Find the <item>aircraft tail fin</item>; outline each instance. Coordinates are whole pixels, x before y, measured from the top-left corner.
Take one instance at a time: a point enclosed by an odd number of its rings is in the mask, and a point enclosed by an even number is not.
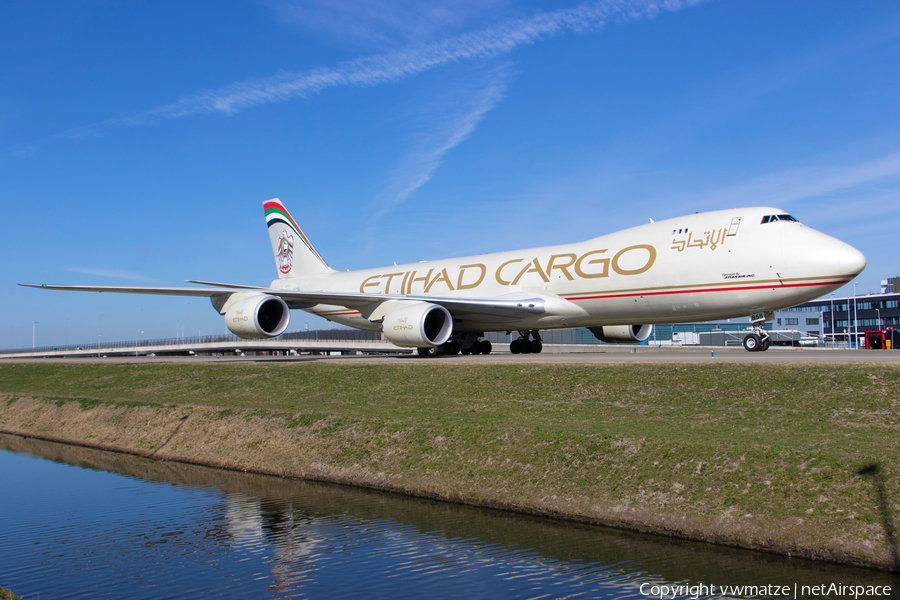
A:
[[[296,223],[278,198],[264,201],[263,205],[279,278],[286,278],[328,273],[333,271],[328,266]]]

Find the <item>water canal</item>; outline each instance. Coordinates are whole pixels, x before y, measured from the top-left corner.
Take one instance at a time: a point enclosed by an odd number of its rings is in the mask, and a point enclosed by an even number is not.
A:
[[[27,600],[63,598],[364,598],[645,598],[652,585],[815,585],[824,584],[891,585],[897,591],[898,578],[890,574],[731,549],[350,488],[170,463],[0,434],[0,585],[11,589]],[[721,588],[702,597],[722,597]]]

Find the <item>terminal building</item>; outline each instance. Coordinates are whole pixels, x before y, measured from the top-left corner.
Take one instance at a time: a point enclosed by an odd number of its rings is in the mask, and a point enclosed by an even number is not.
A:
[[[640,344],[652,346],[741,346],[745,335],[752,333],[749,318],[727,320],[692,323],[655,325],[650,338]],[[775,319],[762,325],[768,331],[774,345],[791,346],[818,346],[823,344],[823,313],[812,308],[801,312],[796,309],[775,312]],[[605,345],[587,328],[543,330],[539,333],[545,345]],[[518,337],[518,333],[489,332],[484,337],[496,346],[506,344]]]
[[[881,293],[843,297],[831,295],[774,313],[774,320],[764,324],[765,329],[774,333],[774,338],[805,346],[888,348],[896,349],[900,339],[900,283],[900,276],[881,281]],[[742,333],[747,331],[750,323],[745,319],[729,321],[656,326],[654,334],[657,343],[713,345],[735,345]],[[706,335],[723,333],[731,335]]]
[[[843,297],[827,296],[780,312],[784,314],[799,315],[803,313],[816,312],[822,314],[822,332],[823,342],[827,345],[848,345],[866,347],[884,347],[897,348],[896,343],[900,343],[900,332],[895,331],[900,325],[900,293],[893,291],[900,286],[900,276],[881,281],[881,293]]]
[[[831,295],[774,313],[774,319],[764,324],[765,329],[771,333],[776,343],[807,346],[885,348],[896,349],[900,339],[900,282],[899,276],[882,280],[880,293],[842,297]],[[734,319],[727,321],[656,326],[650,343],[692,345],[736,345],[749,328],[748,319]]]

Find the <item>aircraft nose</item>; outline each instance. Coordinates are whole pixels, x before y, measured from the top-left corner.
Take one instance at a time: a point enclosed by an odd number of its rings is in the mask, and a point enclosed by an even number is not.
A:
[[[842,275],[858,275],[865,267],[867,263],[864,255],[858,250],[847,244],[843,244],[839,253],[838,264],[839,262],[839,270]]]

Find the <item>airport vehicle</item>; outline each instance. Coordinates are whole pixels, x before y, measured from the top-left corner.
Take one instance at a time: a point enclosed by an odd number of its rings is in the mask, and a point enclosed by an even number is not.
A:
[[[587,327],[603,342],[630,343],[648,340],[654,324],[689,322],[750,316],[754,331],[742,342],[748,351],[764,351],[771,345],[761,323],[772,319],[772,312],[810,300],[847,284],[866,267],[866,257],[852,246],[806,226],[778,208],[754,207],[705,212],[651,223],[577,243],[339,273],[328,266],[278,198],[263,203],[279,278],[266,287],[189,280],[200,287],[164,288],[19,284],[43,289],[209,297],[231,332],[243,338],[267,338],[281,335],[288,327],[291,309],[299,309],[359,329],[380,330],[388,340],[402,347],[415,347],[422,356],[490,353],[490,341],[480,339],[486,331],[518,332],[521,336],[509,345],[513,353],[539,353],[542,348],[540,329]]]

